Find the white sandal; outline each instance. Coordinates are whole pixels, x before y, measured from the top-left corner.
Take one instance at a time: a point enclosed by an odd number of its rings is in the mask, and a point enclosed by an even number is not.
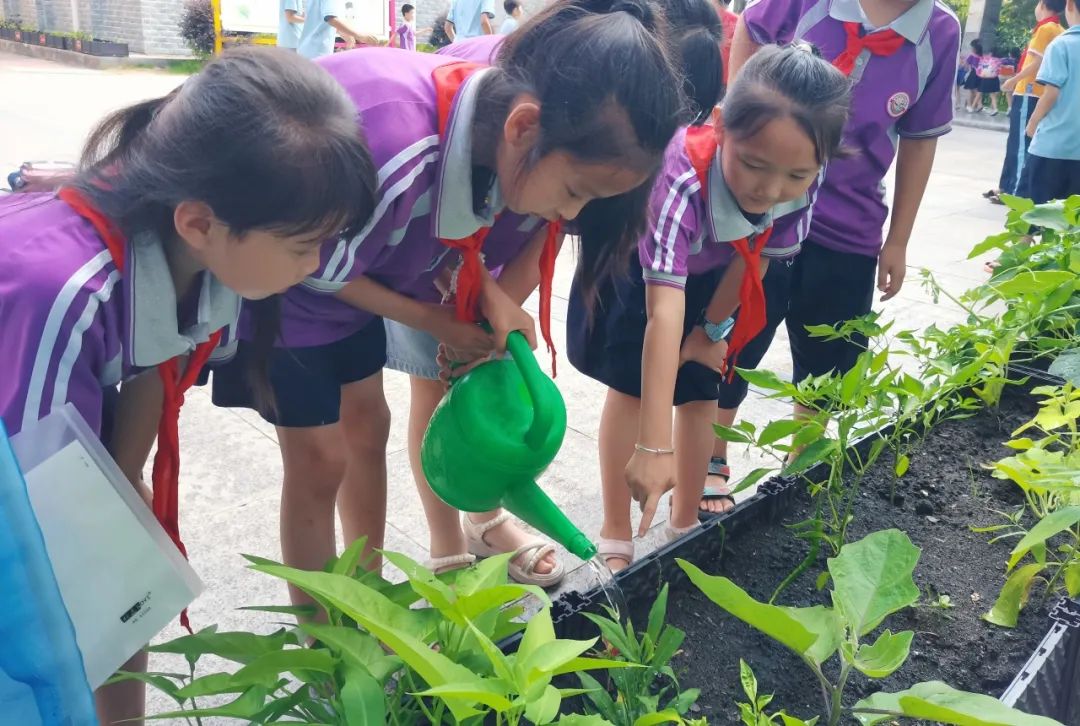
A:
[[[565,575],[565,566],[557,558],[555,566],[549,573],[536,572],[536,565],[548,554],[555,552],[554,544],[537,539],[516,549],[512,554],[508,567],[509,576],[518,583],[538,586],[542,588],[550,588],[561,582]],[[462,524],[470,553],[481,558],[504,554],[501,550],[493,547],[484,540],[485,535],[491,530],[510,520],[512,516],[510,512],[504,511],[489,521],[477,523],[473,521],[467,513],[463,514]],[[518,558],[525,553],[530,553],[524,566],[517,564]]]
[[[701,526],[701,523],[695,523],[688,526],[679,528],[675,527],[669,521],[665,525],[664,534],[666,542],[672,542],[680,538]]]
[[[635,552],[634,544],[632,540],[626,540],[601,538],[598,544],[597,555],[604,563],[607,567],[609,559],[620,559],[626,561],[628,567],[633,563]]]
[[[444,556],[430,559],[425,563],[425,567],[436,575],[444,574],[455,570],[467,568],[476,562],[476,557],[470,553],[464,553],[460,554]]]

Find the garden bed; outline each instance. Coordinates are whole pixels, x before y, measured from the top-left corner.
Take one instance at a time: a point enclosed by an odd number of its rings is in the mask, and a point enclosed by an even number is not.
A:
[[[998,409],[984,409],[968,419],[944,422],[929,435],[903,479],[895,480],[891,458],[886,454],[865,476],[849,533],[849,542],[889,526],[905,531],[922,551],[914,578],[923,594],[920,606],[893,614],[885,624],[894,631],[911,629],[916,633],[908,662],[892,676],[876,682],[854,673],[844,699],[851,703],[877,690],[897,690],[925,680],[944,680],[955,687],[998,697],[1006,690],[1046,634],[1052,602],[1034,595],[1014,630],[995,626],[981,619],[998,597],[1012,540],[989,544],[991,535],[971,531],[971,527],[999,523],[995,510],[1011,510],[1023,503],[1015,484],[993,478],[982,465],[1003,456],[1002,443],[1037,410],[1026,388],[1008,388]],[[671,599],[668,621],[688,634],[681,653],[672,661],[684,687],[701,688],[700,711],[714,722],[731,722],[737,718],[736,700],[744,700],[739,680],[739,658],[744,659],[755,669],[762,693],[775,693],[774,706],[805,718],[822,712],[821,695],[816,681],[788,650],[717,607],[694,587],[687,587],[674,558],[690,560],[709,573],[726,575],[759,600],[767,600],[779,583],[801,562],[809,548],[786,527],[811,517],[812,505],[804,487],[775,480],[726,518],[651,555],[619,576],[635,623],[641,623],[660,584],[666,580],[681,591]],[[815,579],[825,566],[825,554],[779,597],[777,604],[803,606],[827,603],[828,593],[817,589]],[[594,590],[565,602],[557,629],[572,638],[596,633],[578,611],[597,608],[603,597]],[[947,595],[952,607],[935,606],[939,595]],[[888,501],[895,482],[896,504]]]

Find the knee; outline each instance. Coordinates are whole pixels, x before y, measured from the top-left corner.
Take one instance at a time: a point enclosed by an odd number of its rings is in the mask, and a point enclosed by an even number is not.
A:
[[[384,399],[367,402],[364,406],[356,406],[347,411],[343,411],[342,420],[345,435],[346,445],[350,452],[364,454],[385,455],[389,437],[391,418],[389,407]]]
[[[338,437],[321,437],[317,439],[293,441],[282,444],[285,473],[284,482],[284,492],[286,496],[293,494],[310,499],[333,502],[345,472],[345,453]]]

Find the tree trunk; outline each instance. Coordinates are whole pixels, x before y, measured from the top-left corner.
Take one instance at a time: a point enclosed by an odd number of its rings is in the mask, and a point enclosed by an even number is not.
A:
[[[984,0],[984,6],[979,31],[979,36],[982,41],[984,49],[988,52],[990,52],[997,47],[997,28],[1002,7],[1002,0]]]

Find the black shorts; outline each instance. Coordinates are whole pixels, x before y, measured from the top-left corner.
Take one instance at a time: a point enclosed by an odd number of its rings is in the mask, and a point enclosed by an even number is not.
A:
[[[979,79],[979,89],[981,93],[996,93],[1000,91],[1000,79],[996,76],[992,78],[983,78]]]
[[[1057,159],[1042,157],[1029,152],[1026,159],[1024,171],[1027,189],[1032,199],[1037,205],[1054,200],[1061,200],[1080,193],[1080,160]]]
[[[380,371],[386,363],[386,337],[382,318],[377,318],[359,331],[344,339],[321,346],[273,349],[269,364],[270,383],[275,398],[273,410],[260,410],[250,383],[250,344],[240,341],[237,354],[229,363],[213,368],[212,397],[214,405],[227,408],[236,407],[257,410],[267,422],[286,428],[314,427],[336,423],[340,418],[341,386],[368,378]]]
[[[590,325],[585,301],[576,279],[571,292],[567,322],[567,357],[577,370],[619,392],[636,398],[641,398],[642,356],[647,317],[645,299],[646,287],[636,256],[628,272],[601,284]],[[675,406],[694,401],[713,401],[717,399],[720,374],[698,363],[688,362],[678,370],[673,400]],[[723,274],[725,267],[688,278],[685,290],[686,302],[682,339],[686,338],[710,300]]]
[[[968,74],[964,81],[963,86],[966,90],[979,90],[981,80],[972,69]]]
[[[767,315],[766,327],[741,352],[736,363],[739,368],[755,369],[768,349],[781,322],[785,322],[790,340],[794,381],[800,381],[811,375],[823,375],[832,371],[847,372],[855,363],[858,356],[866,347],[865,339],[827,341],[809,336],[805,325],[835,324],[864,315],[871,310],[876,282],[877,259],[869,256],[830,250],[807,239],[798,255],[789,261],[771,261],[764,279]],[[718,405],[723,408],[737,408],[747,396],[748,383],[737,374],[733,380],[720,382]]]

